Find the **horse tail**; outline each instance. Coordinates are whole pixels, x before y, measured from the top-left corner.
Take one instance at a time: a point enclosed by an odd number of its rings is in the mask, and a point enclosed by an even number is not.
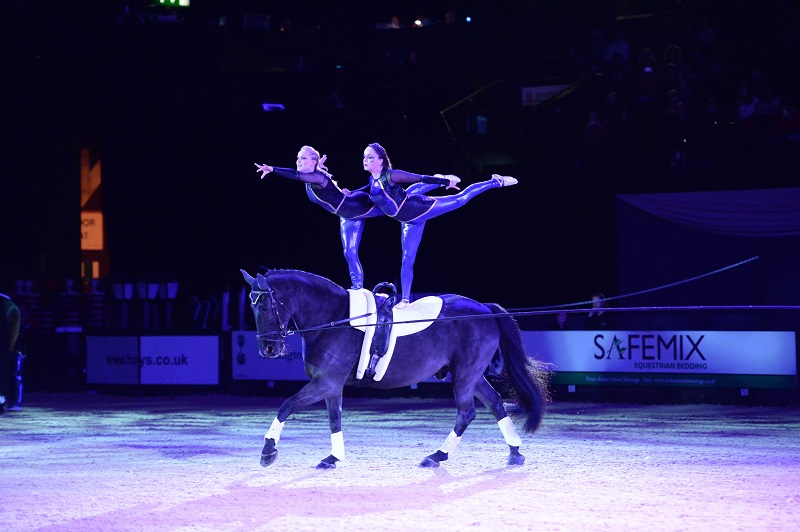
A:
[[[543,369],[542,365],[527,355],[517,321],[503,308],[496,304],[487,304],[496,318],[500,331],[500,343],[499,348],[503,362],[503,375],[507,379],[513,393],[512,403],[506,411],[515,419],[524,420],[524,432],[533,433],[539,428],[547,404],[550,398],[548,388],[549,373]]]

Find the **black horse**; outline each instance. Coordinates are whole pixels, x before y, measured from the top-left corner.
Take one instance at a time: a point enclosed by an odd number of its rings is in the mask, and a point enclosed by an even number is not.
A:
[[[459,295],[442,295],[443,305],[437,318],[421,332],[397,338],[393,356],[383,379],[368,386],[385,389],[409,386],[425,380],[444,368],[450,370],[457,409],[455,426],[441,448],[419,463],[425,467],[438,467],[455,447],[469,424],[476,416],[474,396],[491,410],[510,449],[508,465],[521,465],[525,459],[519,452],[520,438],[505,408],[503,399],[487,380],[484,375],[498,348],[502,356],[504,376],[513,395],[508,412],[513,418],[524,421],[524,432],[533,433],[539,426],[548,400],[547,375],[534,360],[526,355],[517,323],[503,308],[495,304],[483,304]],[[331,432],[332,453],[318,464],[317,468],[335,468],[337,461],[345,458],[341,427],[342,387],[356,383],[356,370],[366,332],[347,325],[349,314],[349,291],[322,277],[298,270],[275,270],[254,278],[242,269],[242,274],[251,287],[250,299],[256,322],[259,354],[272,359],[285,354],[284,337],[296,329],[304,339],[303,356],[306,374],[312,380],[282,404],[265,438],[261,459],[261,466],[271,465],[277,457],[277,445],[284,422],[297,409],[325,400]]]

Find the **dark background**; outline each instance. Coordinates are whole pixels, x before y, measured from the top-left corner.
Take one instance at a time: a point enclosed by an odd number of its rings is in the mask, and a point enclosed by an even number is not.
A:
[[[776,140],[771,121],[745,127],[736,117],[736,95],[741,80],[755,82],[754,67],[787,106],[797,106],[799,7],[790,1],[501,1],[349,2],[193,0],[189,9],[169,9],[134,1],[63,2],[35,0],[3,2],[1,9],[3,58],[2,243],[1,291],[11,292],[17,279],[33,279],[41,286],[80,276],[79,153],[87,146],[102,160],[102,208],[106,217],[110,275],[105,281],[180,281],[181,295],[205,297],[242,284],[239,267],[255,273],[266,268],[296,268],[320,274],[346,286],[349,282],[335,217],[309,202],[299,184],[275,177],[259,181],[253,162],[292,167],[298,147],[308,143],[329,155],[328,165],[342,187],[357,188],[367,181],[359,162],[365,144],[377,141],[385,145],[395,167],[419,173],[456,173],[467,185],[497,172],[517,176],[519,186],[487,192],[462,209],[428,223],[416,264],[414,292],[454,292],[514,308],[584,301],[595,291],[616,294],[615,194],[626,193],[796,186],[797,146],[790,135]],[[675,126],[666,115],[667,99],[641,105],[637,86],[640,49],[650,47],[660,67],[667,44],[680,45],[687,68],[692,71],[689,125]],[[400,263],[399,224],[389,218],[369,221],[360,247],[368,286],[397,277]],[[629,79],[615,86],[607,66],[593,55],[619,29],[630,44]],[[571,90],[533,109],[519,105],[521,87],[565,83]],[[617,89],[634,118],[620,128],[603,106],[609,91]],[[586,135],[587,116],[593,109],[609,122],[611,134],[598,141]],[[407,27],[415,16],[426,15],[435,23],[428,27],[379,30],[396,13]],[[703,121],[703,105],[711,97],[720,105],[716,128]],[[676,139],[687,139],[682,161],[675,162]],[[285,111],[262,112],[263,102],[283,103]],[[443,24],[446,9],[453,8],[457,23]]]

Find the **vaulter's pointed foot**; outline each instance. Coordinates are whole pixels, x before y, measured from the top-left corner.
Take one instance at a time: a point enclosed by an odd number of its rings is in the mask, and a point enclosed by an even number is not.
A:
[[[491,178],[500,184],[498,185],[502,187],[505,186],[510,186],[518,184],[518,180],[516,178],[509,176],[502,176],[498,174],[493,174]]]
[[[394,308],[401,309],[408,306],[410,304],[408,299],[405,298],[396,304]]]

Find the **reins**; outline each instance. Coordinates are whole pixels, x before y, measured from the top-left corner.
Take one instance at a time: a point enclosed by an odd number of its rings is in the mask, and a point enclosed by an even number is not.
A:
[[[368,313],[358,316],[350,317],[306,329],[283,329],[283,334],[279,331],[271,331],[267,333],[257,334],[256,337],[258,338],[275,335],[276,333],[283,337],[290,336],[296,333],[300,333],[300,334],[317,330],[343,328],[338,326],[353,320],[365,318],[375,314],[376,313]],[[362,324],[358,327],[365,326],[374,326],[371,324]],[[391,322],[394,323],[414,323],[410,321],[408,322]],[[381,325],[389,324],[389,322],[379,324]],[[422,321],[432,321],[430,320],[419,320]]]
[[[251,289],[250,295],[251,305],[255,306],[262,295],[268,294],[271,300],[272,307],[279,329],[262,333],[256,335],[256,338],[262,338],[270,336],[278,336],[282,338],[298,333],[302,333],[320,329],[335,328],[339,325],[343,324],[355,319],[365,318],[375,313],[369,313],[358,316],[345,318],[324,324],[310,329],[294,330],[286,328],[280,318],[278,311],[278,305],[288,311],[281,301],[276,300],[272,289],[262,290]]]

